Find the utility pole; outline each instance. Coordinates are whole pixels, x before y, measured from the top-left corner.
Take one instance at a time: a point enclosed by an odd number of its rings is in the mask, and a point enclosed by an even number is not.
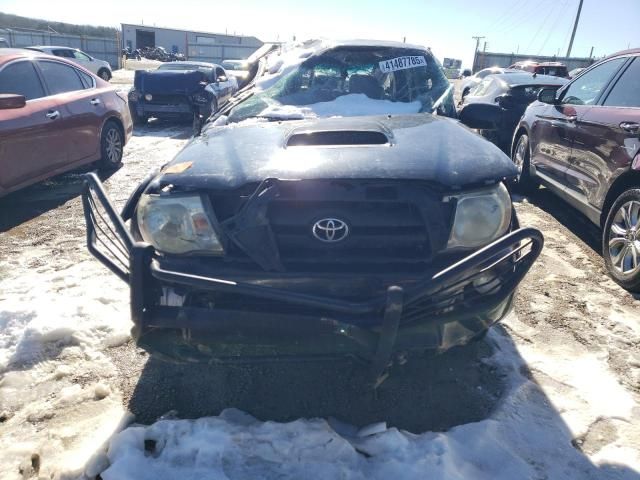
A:
[[[579,0],[579,4],[576,16],[572,33],[571,37],[566,56],[567,58],[570,57],[571,52],[579,20],[583,3],[583,0]]]
[[[480,40],[485,38],[485,36],[471,36],[473,37],[471,38],[476,40],[476,47],[475,47],[473,63],[472,68],[472,72],[475,68],[476,64],[477,53],[478,54]]]

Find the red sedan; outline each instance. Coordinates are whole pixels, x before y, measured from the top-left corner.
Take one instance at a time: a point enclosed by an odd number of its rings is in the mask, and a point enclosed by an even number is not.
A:
[[[118,92],[114,87],[78,65],[60,58],[26,50],[0,48],[0,196],[61,173],[95,162],[102,168],[112,169],[120,166],[124,146],[131,136],[133,129],[125,93]]]

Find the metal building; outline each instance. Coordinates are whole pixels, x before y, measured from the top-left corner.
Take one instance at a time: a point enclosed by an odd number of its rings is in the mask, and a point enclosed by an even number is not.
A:
[[[146,25],[122,24],[122,48],[129,48],[133,50],[138,48],[163,46],[168,52],[179,53],[184,53],[189,60],[206,61],[218,63],[226,59],[243,59],[248,57],[264,43],[255,37],[204,32],[190,31],[150,26]]]

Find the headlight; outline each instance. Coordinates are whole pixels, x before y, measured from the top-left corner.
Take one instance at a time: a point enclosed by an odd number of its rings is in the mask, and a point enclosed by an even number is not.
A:
[[[147,94],[144,95],[144,97],[146,101],[151,101],[153,98],[152,94],[147,93]]]
[[[501,182],[499,185],[490,189],[457,195],[457,202],[454,222],[451,230],[448,247],[465,247],[470,248],[483,246],[500,237],[507,231],[511,218],[511,199],[505,186]]]
[[[129,92],[128,96],[130,101],[137,101],[139,98],[139,92],[134,89],[133,89]]]
[[[137,208],[137,221],[140,232],[144,240],[152,245],[160,252],[175,254],[195,253],[197,252],[218,255],[222,255],[224,250],[219,238],[214,229],[210,217],[206,212],[202,198],[198,195],[166,195],[142,195]]]

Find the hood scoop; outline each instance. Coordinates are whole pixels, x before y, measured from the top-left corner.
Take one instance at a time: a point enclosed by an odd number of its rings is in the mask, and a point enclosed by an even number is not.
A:
[[[295,132],[289,136],[286,143],[286,147],[323,146],[327,147],[340,146],[366,146],[391,145],[390,139],[384,132],[373,130],[332,130],[312,131],[308,131]]]

